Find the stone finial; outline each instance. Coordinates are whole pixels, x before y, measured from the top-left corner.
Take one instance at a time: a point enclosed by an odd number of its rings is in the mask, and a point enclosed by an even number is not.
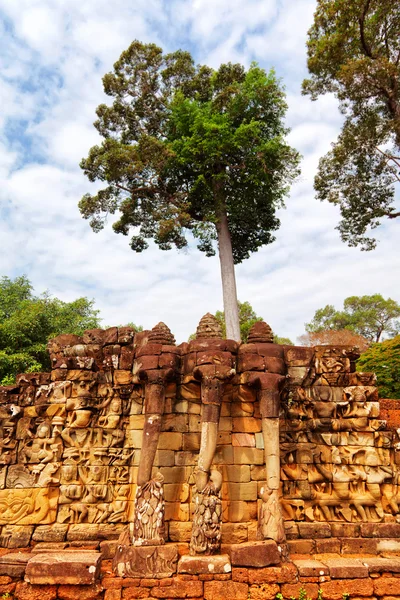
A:
[[[222,338],[222,331],[221,326],[215,316],[210,313],[206,313],[200,321],[196,331],[196,339],[203,338],[209,339],[214,338]]]
[[[273,343],[273,333],[271,328],[268,324],[263,321],[257,321],[251,328],[248,336],[247,343]]]
[[[166,324],[162,322],[160,322],[153,327],[148,336],[148,343],[156,343],[164,345],[175,345],[175,338]]]

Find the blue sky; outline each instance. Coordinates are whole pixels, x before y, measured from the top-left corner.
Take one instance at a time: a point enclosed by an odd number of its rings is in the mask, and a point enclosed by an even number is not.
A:
[[[106,325],[135,321],[148,329],[161,319],[168,324],[179,342],[187,339],[204,313],[222,308],[218,258],[207,258],[192,246],[185,252],[163,252],[154,247],[139,255],[130,250],[127,238],[113,234],[110,226],[97,235],[80,216],[77,204],[83,193],[94,190],[79,169],[79,161],[98,140],[93,124],[96,106],[105,100],[100,79],[134,38],[157,43],[169,52],[181,47],[192,52],[197,62],[217,67],[228,60],[249,65],[253,59],[266,69],[273,67],[286,85],[291,144],[303,154],[302,173],[280,214],[282,224],[274,242],[237,267],[238,299],[249,301],[279,335],[297,338],[317,309],[329,303],[339,307],[346,296],[379,293],[400,301],[400,245],[399,224],[394,220],[377,229],[378,249],[369,253],[343,245],[335,228],[339,220],[337,208],[314,200],[313,179],[319,157],[326,153],[340,130],[341,119],[335,98],[327,96],[314,103],[300,94],[301,81],[306,74],[306,34],[317,2],[312,0],[105,0],[0,0],[0,275],[28,275],[38,293],[46,290],[67,301],[83,295],[94,298]]]

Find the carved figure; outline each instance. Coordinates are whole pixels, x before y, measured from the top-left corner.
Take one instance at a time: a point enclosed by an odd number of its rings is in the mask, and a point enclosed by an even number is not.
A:
[[[286,540],[279,498],[277,490],[271,490],[266,486],[261,488],[260,493],[261,503],[258,522],[258,528],[257,537],[260,539],[273,539],[278,543],[282,543]]]
[[[135,515],[133,525],[133,541],[133,546],[156,545],[165,544],[164,517],[164,504],[163,483],[164,479],[161,473],[157,473],[155,477],[141,486],[138,486],[135,501]]]
[[[190,544],[190,554],[194,555],[199,554],[211,555],[219,552],[221,541],[221,525],[222,505],[220,497],[220,491],[222,484],[222,475],[217,471],[211,470],[210,478],[205,487],[199,490],[195,488],[195,507],[194,511],[192,532]]]

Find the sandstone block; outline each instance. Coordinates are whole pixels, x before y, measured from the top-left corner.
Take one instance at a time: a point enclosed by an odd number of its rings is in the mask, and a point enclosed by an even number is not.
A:
[[[222,537],[222,543],[227,544],[247,542],[248,540],[248,525],[243,523],[222,523],[221,531]]]
[[[312,559],[305,560],[293,560],[294,564],[297,568],[301,577],[327,576],[329,572],[327,565],[317,560],[310,560]]]
[[[260,449],[255,448],[237,447],[233,447],[233,462],[236,464],[261,465],[264,463],[264,452]]]
[[[174,544],[167,544],[164,546],[119,546],[116,552],[113,563],[113,569],[116,575],[120,577],[129,577],[152,578],[161,579],[166,577],[170,577],[176,572],[178,556],[177,546]]]
[[[192,526],[192,522],[169,521],[169,540],[172,542],[189,542],[191,538]]]
[[[245,483],[250,481],[250,465],[227,465],[223,467],[223,474],[224,480],[231,482],[241,482]]]
[[[400,573],[400,557],[387,558],[375,557],[370,557],[361,559],[363,564],[368,567],[369,573]]]
[[[189,490],[190,492],[189,484],[185,483],[175,483],[173,484],[164,484],[164,495],[165,501],[170,502],[176,502],[183,503],[188,502],[189,498]]]
[[[244,522],[254,520],[257,518],[257,502],[230,501],[228,502],[222,501],[223,515],[223,520],[226,522],[236,523],[239,522]]]
[[[195,452],[184,451],[180,452],[175,452],[175,463],[177,466],[196,465],[198,461],[198,452]]]
[[[342,554],[377,554],[377,544],[378,540],[374,539],[366,538],[342,538],[341,550]]]
[[[231,563],[228,555],[200,556],[195,556],[185,555],[179,560],[177,569],[178,573],[186,573],[195,575],[207,573],[212,574],[231,573]]]
[[[313,540],[296,539],[287,541],[290,555],[297,554],[307,554],[311,555],[315,553],[316,549],[316,542]]]
[[[18,578],[22,578],[24,575],[27,563],[32,558],[32,554],[29,553],[15,552],[7,554],[0,556],[0,576],[6,575],[12,577]]]
[[[256,442],[255,435],[250,433],[233,433],[232,436],[232,444],[233,446],[244,447],[256,447]]]
[[[378,553],[395,553],[395,554],[400,552],[400,540],[396,539],[379,539],[375,540],[368,540],[376,542],[376,549]]]
[[[253,417],[235,417],[232,419],[233,433],[239,432],[252,433],[260,432],[262,428],[261,423],[261,419],[257,419]]]
[[[161,451],[163,449],[168,450],[181,450],[183,441],[182,434],[175,432],[161,432],[159,438],[158,447]]]
[[[331,537],[331,529],[329,523],[299,523],[299,531],[300,537],[305,538],[309,538],[313,539],[320,538],[326,538]]]
[[[332,579],[346,579],[363,578],[368,577],[368,568],[360,561],[356,559],[339,558],[335,559],[323,559],[324,564],[328,567],[330,575]]]
[[[11,525],[7,525],[2,528],[0,536],[0,547],[6,547],[11,549],[18,548],[25,548],[29,546],[30,540],[34,529],[33,526]],[[6,492],[12,490],[3,490]],[[21,494],[20,497],[24,497]],[[1,512],[0,514],[0,520],[1,518]],[[1,511],[3,508],[1,506]],[[9,495],[12,497],[12,494]]]
[[[155,467],[173,467],[175,463],[175,456],[174,451],[170,450],[157,450],[155,457],[154,464]]]
[[[60,524],[55,523],[51,525],[40,525],[36,527],[34,531],[32,536],[32,540],[36,542],[62,542],[65,540],[68,528],[68,525]]]
[[[230,555],[232,566],[251,567],[264,567],[278,564],[280,563],[281,557],[277,544],[272,540],[264,540],[266,541],[254,542],[249,542],[241,544],[232,544],[230,548]]]
[[[200,432],[198,433],[184,433],[183,436],[183,450],[186,451],[193,451],[197,452],[200,448]]]
[[[230,581],[211,581],[204,583],[204,600],[247,600],[248,596],[248,585],[245,583]]]
[[[188,432],[188,415],[182,414],[170,413],[172,414],[164,414],[162,420],[162,426],[161,428],[163,432],[171,431],[174,432]]]
[[[361,536],[365,537],[382,538],[400,538],[400,523],[362,523],[360,526]]]
[[[234,417],[250,417],[253,415],[254,411],[254,403],[246,402],[248,403],[240,402],[232,402],[231,407],[231,416]]]
[[[99,576],[101,559],[101,554],[97,552],[81,551],[72,552],[70,551],[59,551],[54,553],[38,554],[32,557],[28,562],[25,574],[25,581],[37,585],[69,584],[72,585],[89,585],[94,583]]]
[[[165,520],[167,521],[171,520],[178,521],[189,521],[190,516],[189,505],[188,503],[182,504],[178,504],[175,502],[165,502]]]
[[[140,430],[142,430],[144,426],[144,422],[145,416],[144,414],[135,414],[129,416],[128,424],[127,425],[127,429]]]
[[[225,500],[238,501],[236,500],[253,501],[257,501],[257,482],[253,481],[246,483],[235,483],[231,482],[223,484],[222,489],[222,499]]]

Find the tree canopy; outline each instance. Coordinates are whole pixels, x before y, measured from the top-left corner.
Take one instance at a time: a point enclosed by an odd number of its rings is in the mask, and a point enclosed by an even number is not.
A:
[[[80,165],[91,182],[99,181],[104,186],[94,194],[85,194],[79,205],[83,217],[89,219],[94,232],[104,227],[106,216],[119,214],[112,227],[116,233],[131,234],[130,244],[133,251],[140,252],[148,247],[148,240],[152,239],[163,250],[186,247],[188,231],[198,240],[198,248],[208,256],[214,255],[217,239],[221,265],[225,310],[229,318],[229,334],[232,330],[231,316],[235,312],[235,336],[239,336],[233,264],[241,262],[263,245],[271,243],[279,226],[276,209],[282,205],[290,184],[298,173],[299,154],[285,142],[284,116],[287,108],[283,89],[273,70],[268,73],[253,63],[247,71],[239,64],[222,64],[217,71],[205,65],[195,65],[190,53],[180,50],[166,55],[157,45],[134,41],[114,65],[114,70],[103,77],[104,91],[114,100],[111,106],[101,104],[98,108],[95,126],[105,141],[92,148]]]
[[[400,178],[400,4],[391,0],[318,0],[313,24],[308,33],[308,68],[312,78],[303,81],[303,93],[308,94],[315,100],[320,94],[334,93],[340,102],[340,107],[345,116],[345,121],[339,138],[327,155],[321,158],[315,181],[315,187],[318,199],[328,201],[340,207],[342,219],[338,227],[343,240],[351,246],[360,245],[363,250],[371,250],[376,246],[376,240],[366,235],[369,229],[374,229],[380,225],[383,218],[395,219],[400,216],[400,212],[395,205],[395,194]]]
[[[357,371],[376,372],[379,392],[381,398],[385,398],[400,399],[400,334],[392,339],[379,343],[374,344],[364,353],[361,356],[357,362]]]
[[[0,384],[12,383],[17,373],[48,370],[50,366],[48,352],[46,347],[48,340],[62,333],[82,334],[86,329],[99,327],[98,311],[94,309],[94,302],[83,297],[70,302],[63,302],[57,298],[53,298],[47,293],[40,296],[34,295],[32,286],[26,276],[20,276],[13,280],[7,277],[0,278]]]
[[[353,296],[349,297],[344,300],[344,307],[342,311],[337,311],[332,305],[328,305],[323,308],[317,310],[311,322],[304,325],[308,333],[318,333],[330,330],[350,330],[358,334],[370,342],[379,342],[383,335],[391,337],[397,334],[400,330],[400,305],[394,300],[390,298],[385,299],[379,294],[375,294],[370,296]]]

